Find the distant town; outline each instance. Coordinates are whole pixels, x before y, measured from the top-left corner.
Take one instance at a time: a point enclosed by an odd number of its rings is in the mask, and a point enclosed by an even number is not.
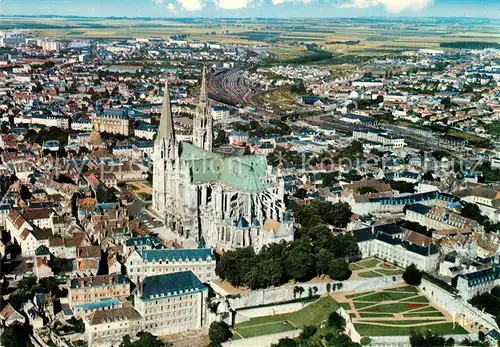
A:
[[[500,49],[492,45],[447,45],[431,48],[410,47],[385,55],[333,55],[328,45],[357,46],[358,40],[319,44],[300,39],[286,45],[194,39],[181,32],[170,37],[106,38],[43,37],[36,29],[4,29],[0,35],[0,327],[2,347],[67,347],[256,346],[413,346],[498,346],[500,340]],[[299,57],[278,60],[275,47],[298,50]]]

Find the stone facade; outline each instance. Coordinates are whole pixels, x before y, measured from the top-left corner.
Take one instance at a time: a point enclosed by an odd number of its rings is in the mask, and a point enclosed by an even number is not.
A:
[[[285,218],[284,191],[284,182],[274,174],[265,157],[251,155],[239,157],[224,157],[212,151],[213,134],[211,113],[208,104],[205,70],[203,71],[200,101],[193,124],[193,144],[178,141],[175,135],[168,88],[166,85],[159,131],[154,147],[153,194],[153,208],[170,230],[186,238],[191,238],[210,247],[225,250],[251,246],[258,250],[266,243],[293,239],[293,226],[291,221]],[[279,222],[283,225],[272,237],[261,237],[262,227],[268,219]]]

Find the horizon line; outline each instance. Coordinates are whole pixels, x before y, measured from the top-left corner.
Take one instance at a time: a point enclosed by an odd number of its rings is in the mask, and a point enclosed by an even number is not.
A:
[[[370,19],[413,19],[417,18],[422,19],[483,19],[500,21],[500,17],[498,16],[491,17],[469,16],[418,16],[420,15],[410,16],[407,15],[403,16],[394,15],[376,16],[362,16],[364,15],[357,16],[335,17],[316,17],[310,16],[302,17],[298,16],[280,17],[265,17],[259,16],[237,17],[233,17],[229,16],[225,17],[214,17],[192,16],[181,17],[179,16],[166,17],[152,16],[96,16],[88,15],[84,16],[76,15],[48,14],[9,14],[1,13],[0,18],[5,17],[26,17],[37,18],[50,17],[83,18],[123,19],[209,19],[213,20],[222,19],[250,19],[254,20],[263,19],[269,19],[286,20],[287,18],[300,19],[357,19],[361,18]]]

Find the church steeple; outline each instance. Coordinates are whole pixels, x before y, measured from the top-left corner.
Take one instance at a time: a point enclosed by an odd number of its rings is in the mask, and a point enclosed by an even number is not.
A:
[[[202,78],[200,92],[200,104],[204,103],[205,105],[208,101],[207,83],[206,76],[206,66],[207,65],[203,64],[202,73]]]
[[[165,83],[163,101],[161,114],[159,130],[157,138],[158,140],[163,139],[167,141],[167,142],[171,140],[175,141],[175,134],[171,109],[170,93],[169,91],[168,82]]]
[[[206,68],[205,64],[203,65],[201,82],[199,103],[196,109],[196,113],[193,124],[193,144],[198,147],[212,152],[213,134],[213,122],[210,110],[208,104],[208,93],[206,72]]]

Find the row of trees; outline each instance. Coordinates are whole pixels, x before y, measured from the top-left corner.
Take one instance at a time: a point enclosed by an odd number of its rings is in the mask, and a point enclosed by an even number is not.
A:
[[[251,247],[225,252],[216,266],[216,273],[221,279],[229,281],[233,286],[247,286],[253,289],[263,288],[284,284],[291,280],[302,281],[307,281],[317,276],[326,275],[337,280],[345,280],[351,275],[346,260],[352,259],[359,256],[359,249],[353,235],[347,234],[336,237],[331,232],[330,226],[345,227],[352,214],[348,206],[344,204],[332,204],[327,202],[313,201],[310,205],[297,207],[295,213],[297,220],[302,226],[295,241],[266,245],[257,255]]]

